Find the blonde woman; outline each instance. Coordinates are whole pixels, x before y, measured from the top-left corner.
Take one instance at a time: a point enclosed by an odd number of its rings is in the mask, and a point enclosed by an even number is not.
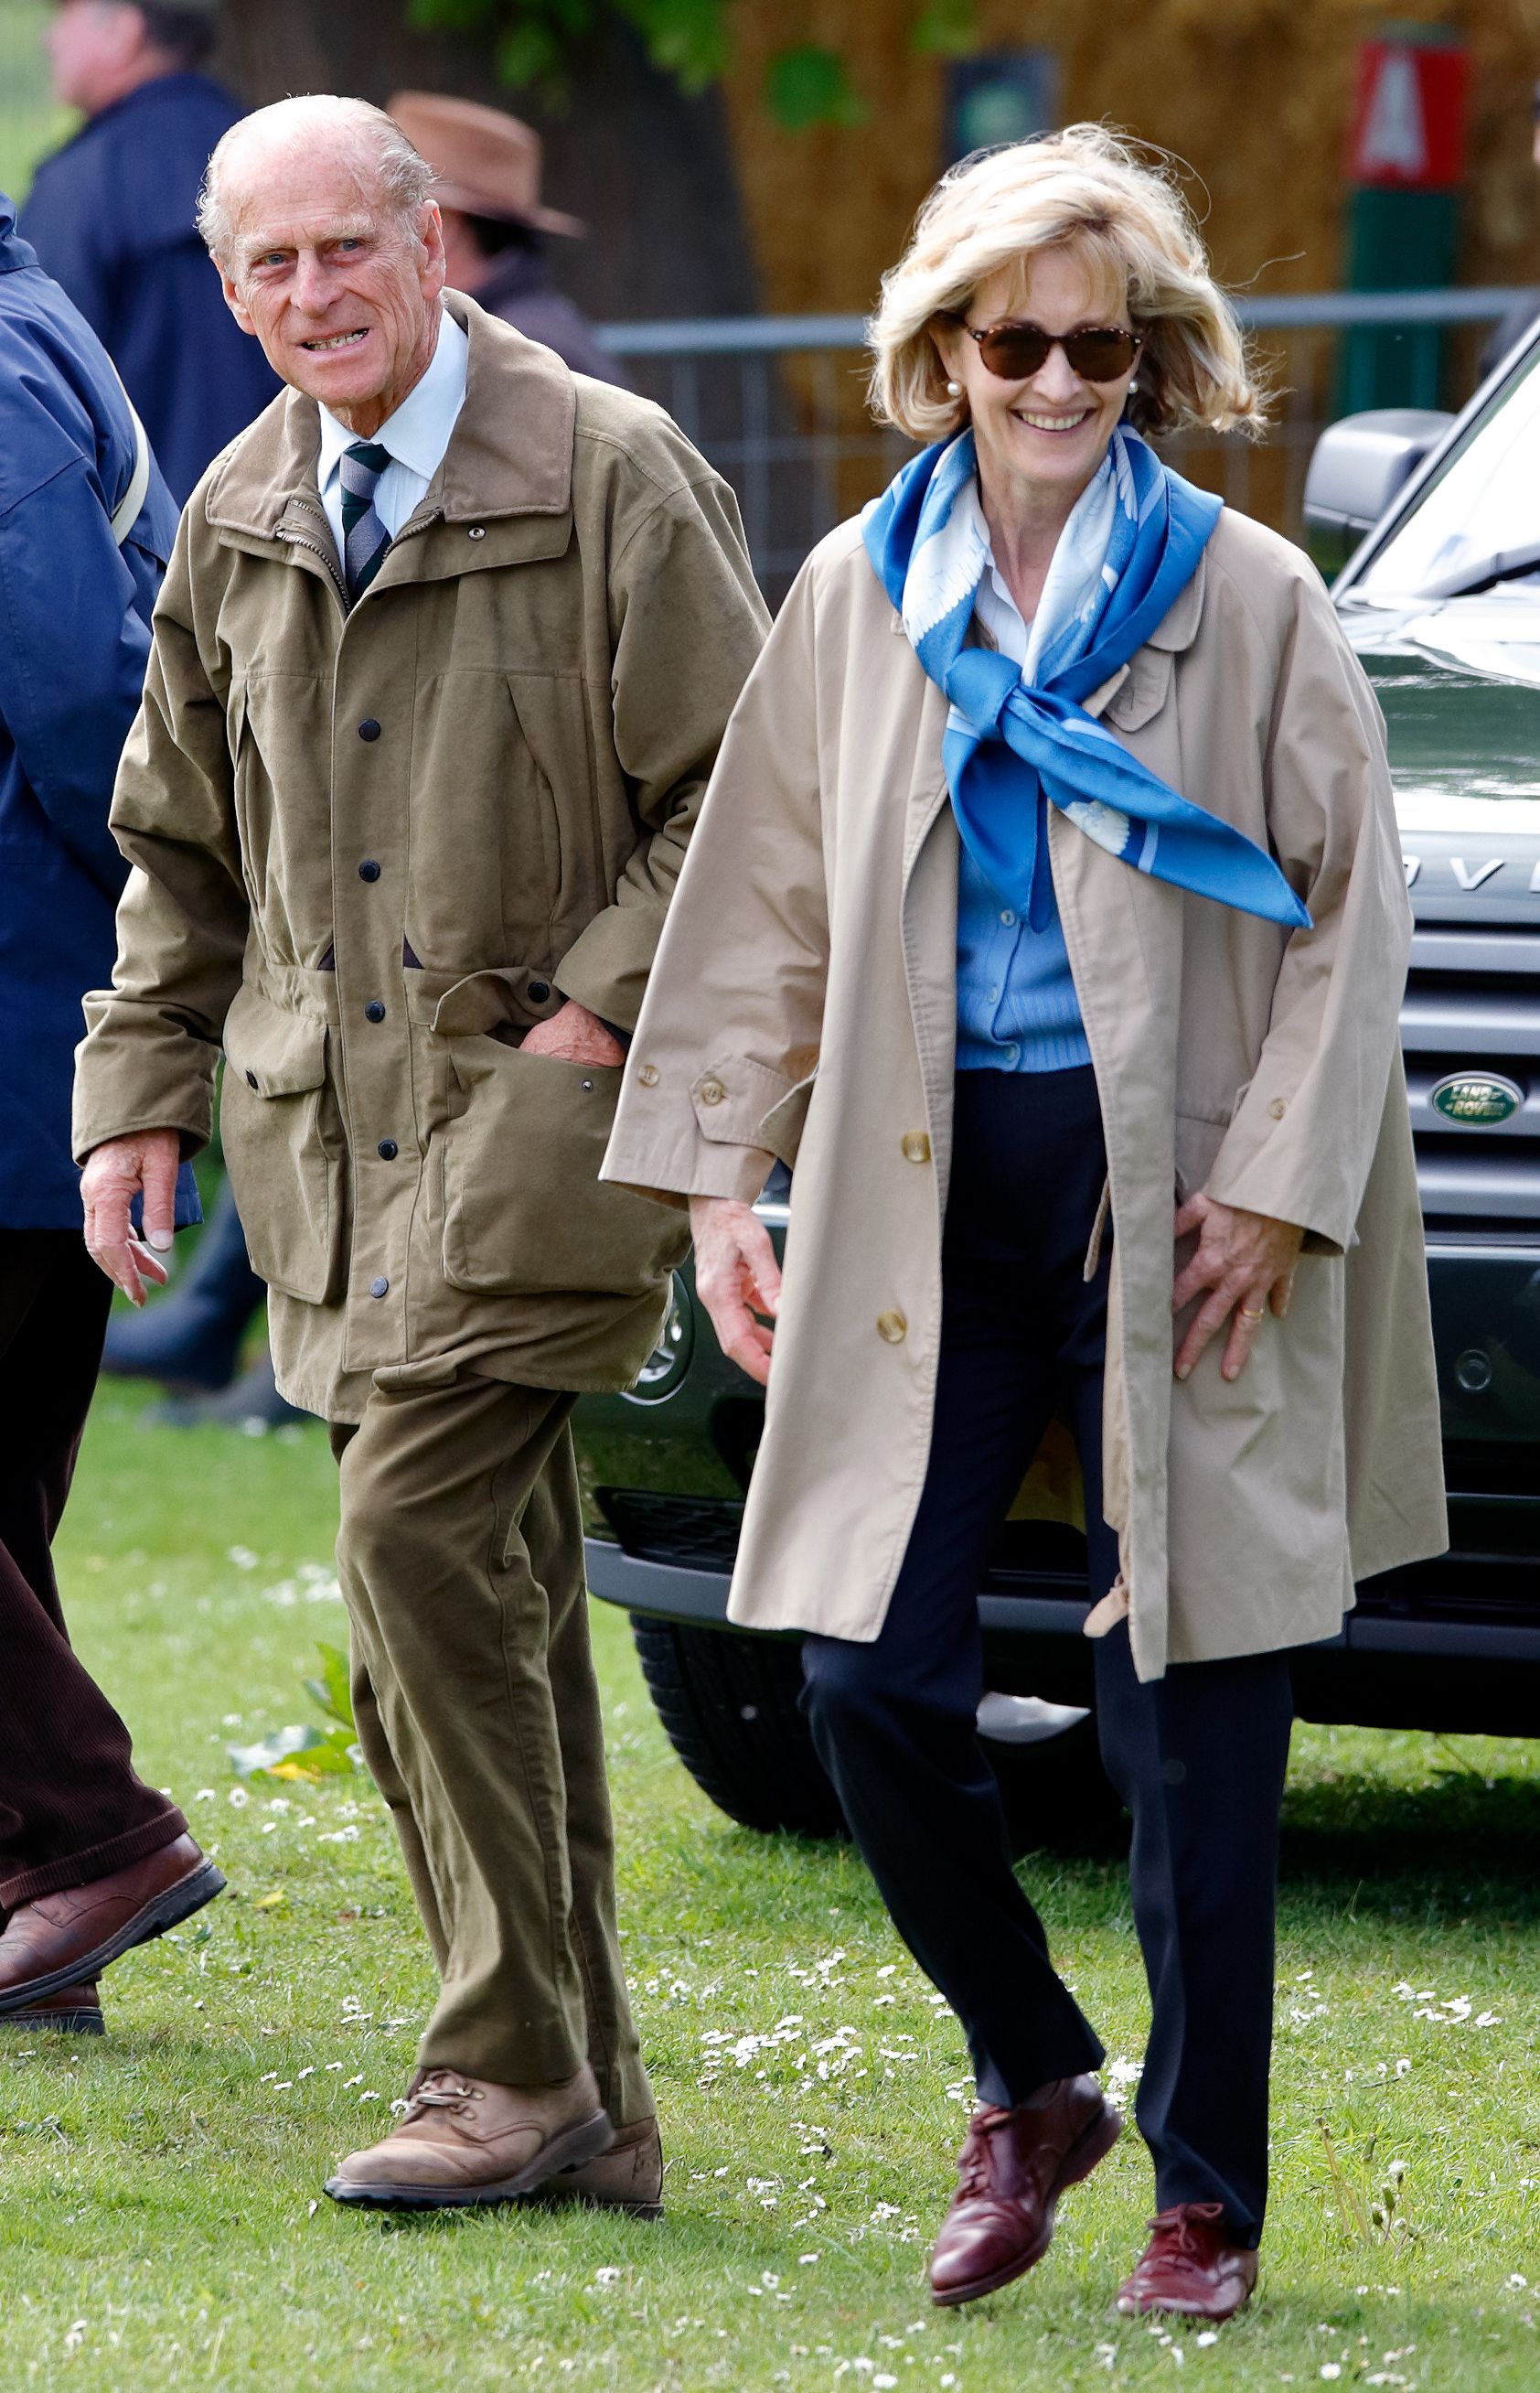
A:
[[[804,1634],[805,1702],[817,1746],[901,1935],[966,2030],[980,2095],[930,2272],[935,2300],[958,2304],[1007,2284],[1048,2250],[1058,2197],[1109,2152],[1121,2125],[1096,2081],[1103,2046],[1050,1961],[1045,1932],[1012,1871],[999,1799],[974,1731],[983,1675],[977,1600],[990,1546],[1055,1406],[1075,1429],[1085,1483],[1096,1705],[1105,1764],[1133,1815],[1132,1894],[1154,2009],[1137,2114],[1155,2165],[1158,2215],[1118,2305],[1227,2319],[1252,2293],[1266,2191],[1276,1833],[1291,1726],[1290,1650],[1338,1632],[1356,1578],[1442,1549],[1445,1536],[1422,1240],[1396,1031],[1410,923],[1377,713],[1310,563],[1168,471],[1141,434],[1259,423],[1240,336],[1175,184],[1103,129],[1081,126],[965,162],[932,193],[870,327],[878,412],[927,446],[876,504],[809,558],[733,717],[652,974],[606,1173],[691,1209],[698,1287],[724,1350],[769,1391],[731,1603],[735,1621]],[[753,1201],[775,1156],[795,1166],[784,1291]]]

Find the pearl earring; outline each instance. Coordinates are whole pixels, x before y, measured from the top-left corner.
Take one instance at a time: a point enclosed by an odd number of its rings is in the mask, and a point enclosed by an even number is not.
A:
[[[948,380],[946,386],[948,397],[956,398],[961,394],[961,385],[955,380]]]

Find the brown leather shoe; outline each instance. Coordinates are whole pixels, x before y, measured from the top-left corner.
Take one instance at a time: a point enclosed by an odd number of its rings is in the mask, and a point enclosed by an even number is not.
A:
[[[663,2164],[658,2120],[652,2117],[618,2127],[610,2149],[587,2164],[566,2169],[539,2185],[530,2198],[540,2203],[577,2203],[588,2207],[616,2210],[642,2219],[658,2220],[663,2216],[662,2189]]]
[[[75,2035],[103,2035],[104,2022],[97,1984],[91,1981],[67,1986],[34,2003],[24,2010],[0,2014],[0,2029],[27,2031],[48,2030]]]
[[[1150,2221],[1151,2240],[1140,2263],[1119,2290],[1116,2308],[1127,2316],[1159,2310],[1222,2324],[1249,2302],[1258,2276],[1258,2253],[1231,2244],[1224,2236],[1222,2205],[1211,2203],[1179,2204],[1157,2215]]]
[[[214,1863],[205,1859],[190,1836],[184,1834],[149,1856],[106,1876],[37,1899],[16,1909],[0,1936],[0,2016],[33,2009],[43,1998],[95,1976],[137,1946],[156,1938],[199,1910],[223,1890],[226,1879]]]
[[[959,2185],[936,2243],[929,2268],[933,2299],[940,2306],[954,2306],[993,2292],[1025,2272],[1043,2256],[1051,2242],[1057,2200],[1065,2189],[1086,2177],[1115,2145],[1123,2125],[1094,2077],[1089,2074],[1051,2082],[1027,2103],[1008,2110],[985,2105],[973,2114],[959,2161]]]
[[[340,2203],[357,2206],[415,2209],[466,2206],[507,2201],[529,2191],[560,2170],[582,2166],[607,2151],[614,2141],[614,2128],[599,2099],[596,2079],[586,2062],[572,2078],[554,2087],[518,2088],[480,2080],[449,2067],[427,2068],[414,2079],[402,2117],[384,2141],[348,2156],[324,2188]]]

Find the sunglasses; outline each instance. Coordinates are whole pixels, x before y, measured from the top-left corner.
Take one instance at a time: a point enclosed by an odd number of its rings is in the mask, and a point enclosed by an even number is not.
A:
[[[1010,382],[1029,379],[1040,372],[1054,347],[1061,348],[1073,372],[1082,380],[1098,385],[1118,381],[1131,370],[1143,345],[1142,335],[1119,327],[1084,329],[1057,336],[1028,321],[1006,321],[980,330],[958,319],[962,329],[977,343],[984,364],[990,373]]]

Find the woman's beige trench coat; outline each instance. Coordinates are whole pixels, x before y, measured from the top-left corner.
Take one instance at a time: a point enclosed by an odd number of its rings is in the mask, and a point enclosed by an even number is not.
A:
[[[1336,1634],[1358,1578],[1442,1550],[1447,1541],[1423,1241],[1396,1025],[1411,925],[1379,715],[1312,567],[1285,541],[1226,511],[1194,579],[1149,643],[1089,702],[1149,768],[1273,851],[1313,920],[1294,935],[1130,870],[1049,808],[1052,873],[1104,1116],[1114,1247],[1105,1393],[1105,1503],[1119,1540],[1137,1670],[1274,1649]],[[796,1167],[764,1434],[744,1522],[730,1615],[743,1625],[874,1639],[905,1552],[927,1464],[941,1326],[940,1246],[948,1172],[954,1051],[958,839],[940,762],[946,700],[924,677],[851,523],[821,543],[801,575],[732,718],[648,986],[604,1172],[649,1193],[756,1197],[774,1155]],[[1308,1234],[1287,1318],[1263,1320],[1247,1367],[1226,1384],[1217,1338],[1185,1383],[1173,1379],[1173,1206],[1190,1191],[1303,1225]]]

